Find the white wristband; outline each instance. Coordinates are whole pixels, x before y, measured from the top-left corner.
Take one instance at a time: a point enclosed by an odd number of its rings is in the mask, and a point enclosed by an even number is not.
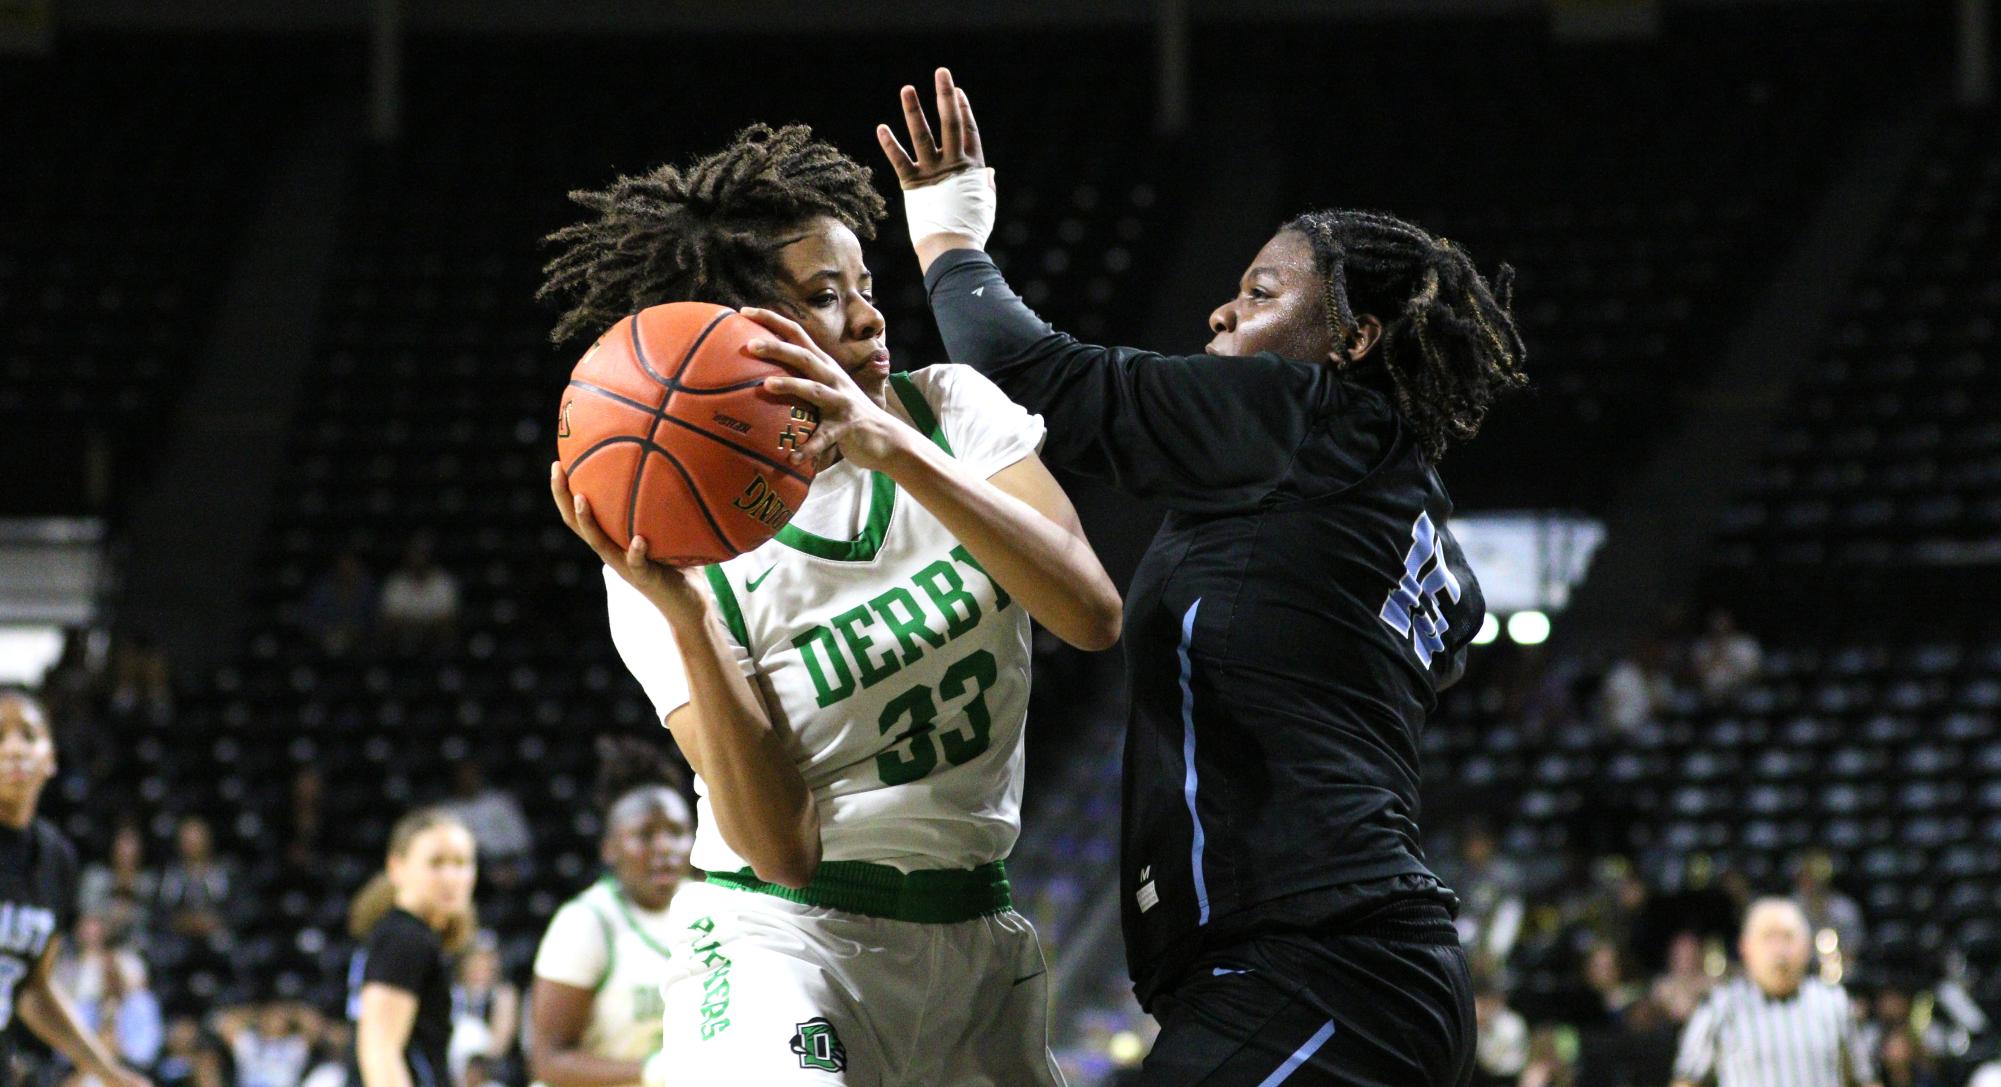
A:
[[[645,1061],[642,1069],[641,1082],[644,1087],[667,1087],[667,1054],[663,1051],[655,1053]]]
[[[992,168],[962,170],[926,186],[904,191],[905,210],[913,245],[929,235],[948,233],[972,237],[983,248],[993,231],[998,206]]]

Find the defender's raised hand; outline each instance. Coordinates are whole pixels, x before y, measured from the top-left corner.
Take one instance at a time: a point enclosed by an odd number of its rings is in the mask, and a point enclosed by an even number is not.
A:
[[[877,138],[904,190],[924,187],[951,175],[986,166],[979,131],[965,92],[956,86],[948,69],[940,67],[934,74],[935,107],[939,116],[939,133],[935,137],[915,87],[907,85],[901,89],[901,106],[913,149],[907,153],[887,124],[878,125]]]

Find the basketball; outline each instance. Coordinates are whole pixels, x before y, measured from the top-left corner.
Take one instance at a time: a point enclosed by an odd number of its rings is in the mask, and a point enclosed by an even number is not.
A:
[[[655,305],[618,321],[595,342],[574,368],[562,398],[558,427],[558,453],[573,492],[586,496],[601,528],[622,549],[637,535],[647,538],[651,558],[675,565],[713,564],[761,545],[783,527],[805,498],[814,473],[811,464],[791,465],[786,458],[812,435],[819,416],[806,402],[766,392],[764,379],[789,372],[742,350],[749,341],[772,333],[724,305],[685,302]]]

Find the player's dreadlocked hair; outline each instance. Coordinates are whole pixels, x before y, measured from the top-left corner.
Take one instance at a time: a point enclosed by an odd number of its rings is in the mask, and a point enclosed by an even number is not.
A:
[[[597,740],[596,749],[600,766],[594,789],[594,799],[599,811],[606,812],[636,790],[661,787],[685,794],[687,781],[679,766],[657,745],[636,738],[606,736]]]
[[[1385,213],[1343,209],[1305,212],[1282,227],[1302,234],[1311,244],[1316,270],[1324,277],[1326,314],[1337,344],[1346,343],[1356,326],[1356,313],[1375,314],[1385,328],[1378,351],[1393,387],[1394,399],[1427,454],[1436,461],[1451,442],[1474,438],[1493,400],[1502,392],[1525,385],[1525,347],[1512,317],[1514,270],[1504,263],[1489,285],[1465,250],[1412,224]]]
[[[869,170],[814,136],[806,125],[753,125],[739,132],[727,147],[683,167],[663,165],[641,175],[620,177],[604,190],[574,190],[568,197],[594,215],[548,235],[545,241],[561,249],[547,265],[536,298],[566,297],[571,304],[553,329],[552,340],[559,343],[579,334],[595,335],[626,314],[667,301],[702,301],[734,307],[772,304],[778,270],[777,243],[807,219],[832,215],[864,239],[872,239],[886,203],[873,186]]]

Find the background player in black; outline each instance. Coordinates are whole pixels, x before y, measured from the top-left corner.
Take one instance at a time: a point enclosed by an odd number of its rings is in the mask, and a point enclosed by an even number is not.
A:
[[[1450,920],[1454,899],[1425,866],[1418,831],[1418,736],[1439,690],[1456,679],[1485,608],[1476,582],[1446,524],[1452,506],[1433,466],[1449,442],[1473,437],[1496,394],[1523,383],[1506,268],[1491,288],[1463,251],[1394,216],[1354,211],[1313,212],[1287,223],[1258,253],[1234,297],[1211,314],[1209,354],[1189,358],[1083,344],[1052,329],[1016,297],[979,246],[992,222],[983,155],[968,100],[941,68],[935,80],[941,130],[934,138],[914,88],[902,92],[913,157],[884,125],[877,134],[905,190],[937,188],[906,200],[933,310],[951,360],[976,366],[1050,426],[1045,459],[1169,507],[1128,592],[1125,632],[1132,703],[1126,742],[1122,892],[1128,958],[1141,1000],[1163,1023],[1142,1083],[1457,1085],[1470,1076],[1474,1039],[1470,978]]]
[[[107,1087],[149,1087],[147,1079],[123,1067],[80,1022],[76,1010],[52,979],[63,936],[76,920],[77,860],[72,846],[51,823],[36,816],[40,795],[56,771],[56,750],[50,726],[39,700],[20,690],[0,690],[0,1085],[12,1083],[14,1020],[18,1020],[51,1048],[65,1055],[77,1068],[94,1075]]]
[[[452,1028],[451,955],[468,946],[477,928],[472,908],[476,853],[472,835],[456,817],[432,808],[407,815],[392,828],[386,867],[358,894],[350,909],[350,931],[365,942],[351,969],[349,1015],[356,1022],[354,1065],[349,1074],[353,1087],[451,1087],[447,1057]]]

